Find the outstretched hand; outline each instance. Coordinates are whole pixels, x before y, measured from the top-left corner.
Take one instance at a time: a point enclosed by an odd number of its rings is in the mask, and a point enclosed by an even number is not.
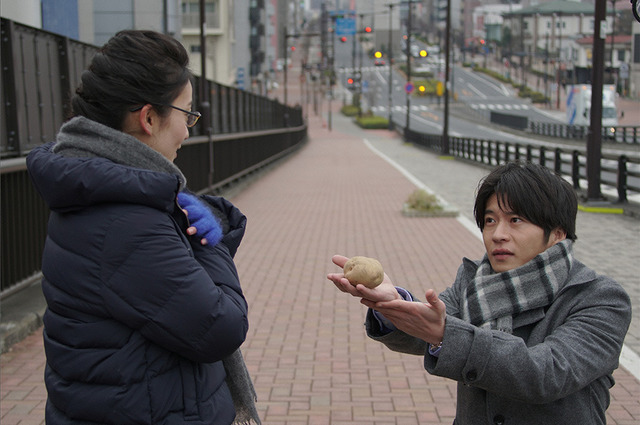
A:
[[[380,313],[389,320],[399,329],[408,334],[421,339],[432,344],[437,344],[443,341],[444,331],[446,316],[446,307],[444,303],[437,295],[433,289],[428,289],[425,295],[427,302],[409,302],[402,300],[398,300],[378,302],[373,302],[363,299],[362,303]]]
[[[354,286],[344,277],[344,273],[331,273],[326,276],[340,291],[351,294],[352,296],[369,300],[373,302],[384,301],[389,301],[401,298],[387,274],[385,272],[383,282],[375,288],[371,289],[361,284]],[[340,255],[334,255],[332,258],[333,263],[342,268],[350,258]]]
[[[399,294],[393,283],[385,273],[383,282],[372,290],[361,284],[354,286],[345,278],[343,273],[331,273],[326,276],[341,291],[361,299],[361,303],[370,308],[375,310],[391,321],[397,328],[408,334],[433,344],[441,343],[443,337],[446,314],[446,305],[439,298],[433,289],[426,290],[426,302],[419,302],[405,301]],[[349,259],[341,255],[334,255],[332,259],[333,263],[342,268]]]

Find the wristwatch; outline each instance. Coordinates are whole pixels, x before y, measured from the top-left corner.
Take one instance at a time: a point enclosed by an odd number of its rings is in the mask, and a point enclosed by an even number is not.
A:
[[[442,347],[443,342],[442,341],[437,344],[429,344],[429,354],[430,354],[437,357]]]

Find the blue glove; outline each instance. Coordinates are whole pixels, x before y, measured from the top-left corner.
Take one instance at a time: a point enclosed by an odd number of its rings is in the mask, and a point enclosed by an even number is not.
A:
[[[223,236],[222,229],[220,224],[217,218],[205,203],[196,196],[185,192],[180,192],[177,196],[179,205],[188,212],[188,218],[191,226],[195,227],[197,231],[196,235],[206,239],[209,244],[213,246],[219,243]]]

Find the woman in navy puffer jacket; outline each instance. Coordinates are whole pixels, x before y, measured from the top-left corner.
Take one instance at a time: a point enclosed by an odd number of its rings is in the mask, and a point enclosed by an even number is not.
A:
[[[123,31],[112,38],[93,58],[72,101],[74,117],[62,126],[55,142],[33,150],[27,161],[32,180],[51,210],[43,261],[43,289],[48,305],[44,318],[44,339],[47,362],[45,381],[48,393],[46,416],[47,424],[230,424],[235,421],[260,423],[253,404],[255,394],[239,350],[248,330],[247,308],[233,260],[245,230],[246,217],[228,201],[218,197],[198,197],[185,191],[185,177],[173,163],[177,150],[200,115],[191,111],[192,90],[187,55],[178,41],[158,33],[146,31]]]

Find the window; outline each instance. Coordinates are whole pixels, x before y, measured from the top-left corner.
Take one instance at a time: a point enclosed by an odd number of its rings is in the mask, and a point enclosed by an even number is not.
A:
[[[183,1],[182,6],[182,14],[199,14],[200,6],[199,1]],[[205,13],[215,13],[216,11],[217,1],[205,1]]]

